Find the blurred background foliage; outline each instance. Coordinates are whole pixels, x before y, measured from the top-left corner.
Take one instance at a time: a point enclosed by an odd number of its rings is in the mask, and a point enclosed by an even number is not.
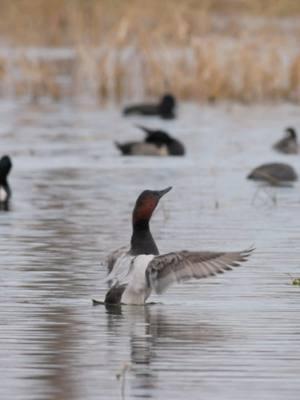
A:
[[[1,0],[0,39],[1,46],[0,59],[0,91],[6,93],[29,96],[34,100],[44,95],[57,99],[84,93],[101,101],[106,100],[118,101],[130,97],[140,98],[156,96],[167,90],[175,93],[179,98],[205,101],[228,100],[249,101],[281,100],[300,101],[300,0],[153,0],[149,1],[131,0]],[[32,47],[36,49],[47,48],[48,52],[32,51]]]

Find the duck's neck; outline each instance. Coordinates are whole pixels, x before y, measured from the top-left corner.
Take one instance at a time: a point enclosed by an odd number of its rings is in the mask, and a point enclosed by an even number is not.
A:
[[[149,220],[142,220],[133,224],[133,233],[131,239],[131,249],[130,251],[132,255],[149,254],[158,255],[159,253],[158,249],[153,238],[149,228]]]
[[[4,189],[6,193],[10,196],[10,192],[11,193],[9,185],[5,177],[4,179],[0,178],[0,179],[0,188]]]
[[[0,172],[0,174],[0,185],[4,187],[7,186],[7,177],[2,175],[2,177]]]

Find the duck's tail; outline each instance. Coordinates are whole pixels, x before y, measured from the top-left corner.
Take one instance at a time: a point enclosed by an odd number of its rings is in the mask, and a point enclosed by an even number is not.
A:
[[[126,155],[130,154],[130,146],[126,143],[122,144],[116,141],[114,143],[117,149],[121,151],[120,152],[124,155]]]
[[[123,147],[124,146],[120,143],[116,141],[114,141],[114,143],[117,149],[121,151],[122,151]]]

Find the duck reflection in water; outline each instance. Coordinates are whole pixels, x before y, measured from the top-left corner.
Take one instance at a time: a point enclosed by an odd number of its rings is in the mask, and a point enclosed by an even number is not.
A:
[[[168,315],[164,305],[152,303],[142,307],[130,305],[126,306],[114,305],[105,304],[106,309],[108,337],[121,337],[129,335],[130,356],[130,360],[124,360],[124,364],[129,361],[131,365],[129,374],[133,375],[134,379],[130,381],[130,392],[132,397],[142,398],[155,398],[155,390],[158,386],[158,374],[153,364],[157,365],[160,361],[166,363],[167,354],[174,354],[174,349],[181,354],[189,358],[189,352],[191,360],[197,359],[201,359],[197,352],[207,351],[207,345],[224,341],[224,335],[220,327],[214,324],[195,320],[195,314],[191,311],[187,313],[186,310],[178,315],[178,310],[168,308]],[[118,367],[122,368],[122,364]]]

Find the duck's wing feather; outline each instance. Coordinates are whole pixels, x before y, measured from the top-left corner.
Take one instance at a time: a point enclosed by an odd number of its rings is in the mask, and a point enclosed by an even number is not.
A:
[[[161,293],[174,283],[186,281],[192,279],[200,279],[222,273],[240,265],[241,262],[246,261],[249,255],[255,249],[251,248],[240,252],[196,252],[188,251],[172,252],[167,254],[156,256],[149,264],[146,271],[146,276],[148,284],[157,293]]]
[[[110,274],[117,260],[121,257],[129,253],[129,248],[125,246],[123,246],[115,250],[108,255],[105,261],[105,265],[107,266],[108,274]]]

